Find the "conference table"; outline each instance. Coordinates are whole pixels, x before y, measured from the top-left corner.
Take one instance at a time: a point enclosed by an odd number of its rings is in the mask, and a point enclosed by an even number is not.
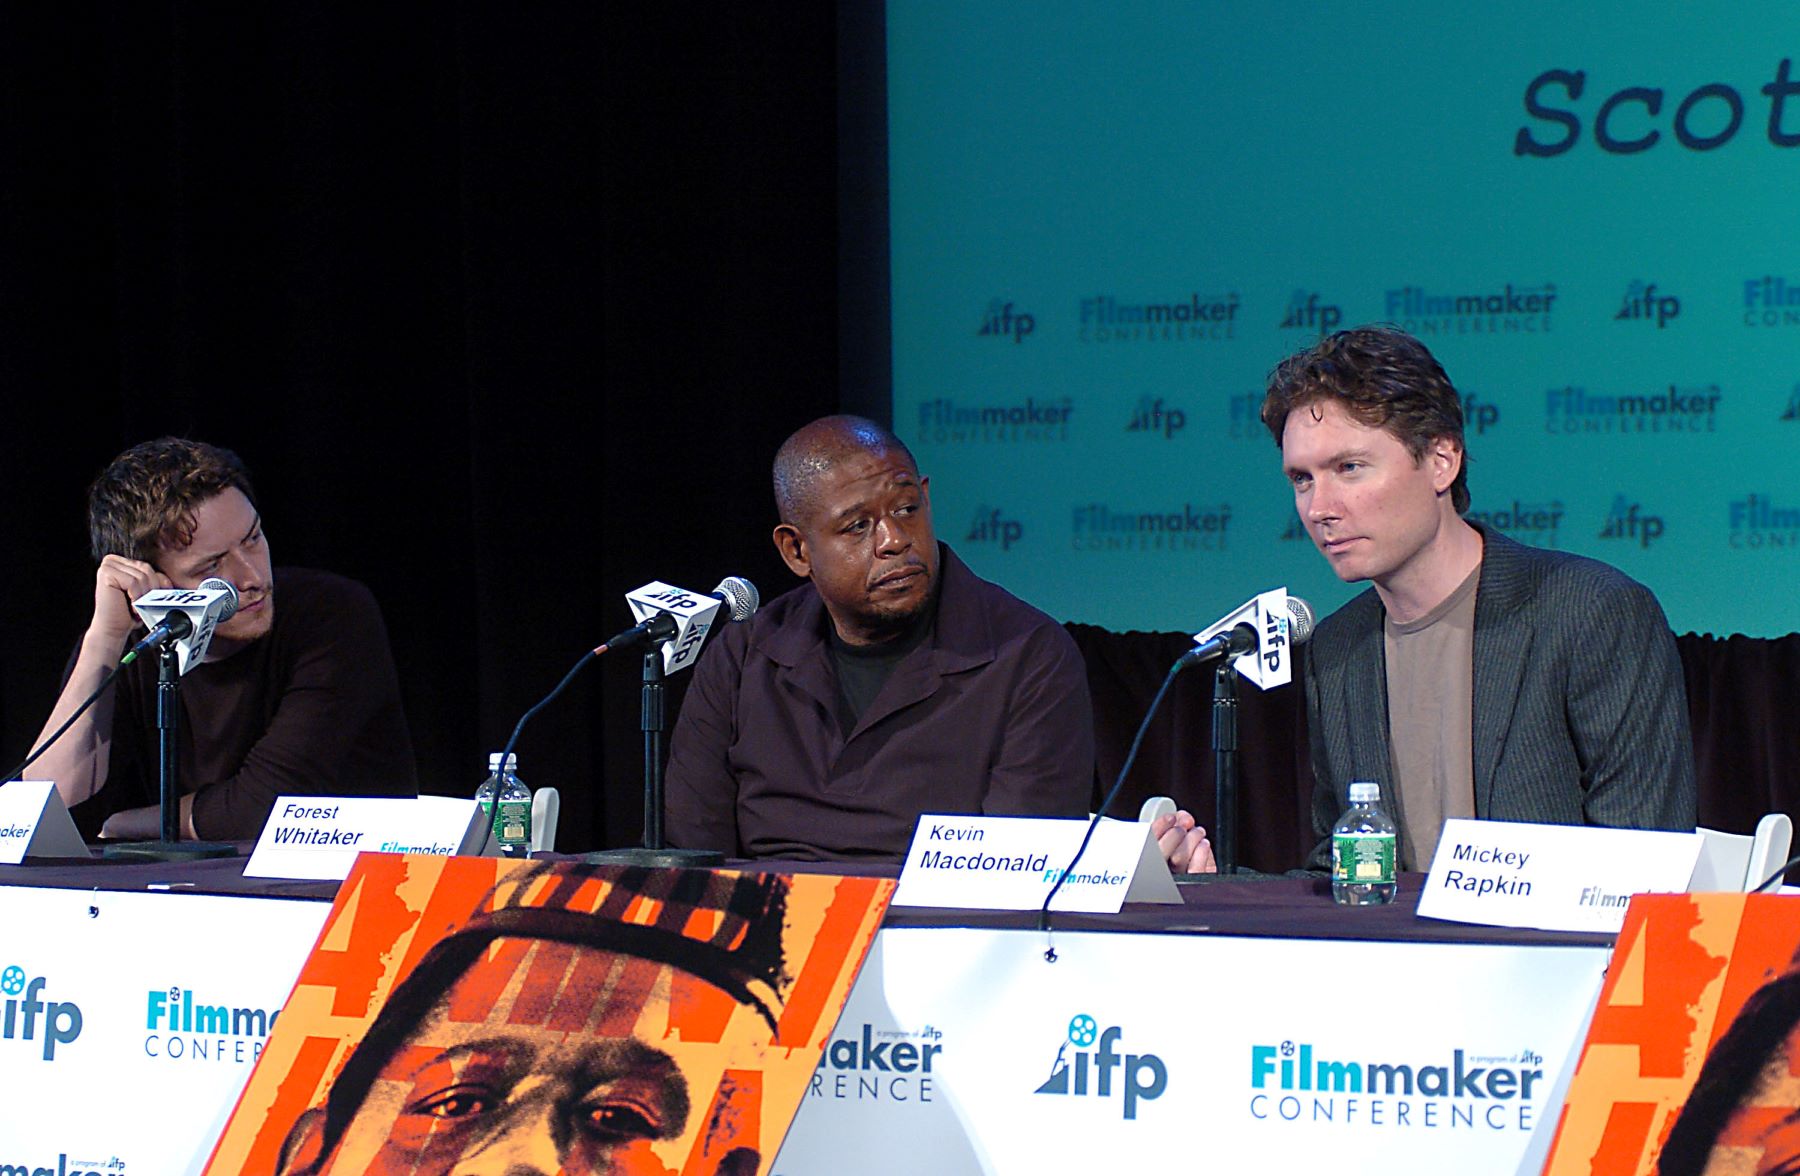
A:
[[[1046,933],[1034,914],[891,907],[773,1169],[776,1174],[1062,1172],[1224,1163],[1241,1170],[1536,1172],[1610,954],[1610,936],[1475,927],[1420,918],[1413,911],[1422,875],[1406,875],[1392,906],[1338,908],[1321,877],[1298,875],[1184,881],[1179,905],[1129,905],[1118,915],[1058,914]],[[200,1171],[323,923],[337,884],[246,879],[241,858],[178,864],[62,860],[0,868],[0,917],[9,931],[0,964],[0,1171],[152,1174]],[[761,862],[776,872],[839,872],[807,864]]]

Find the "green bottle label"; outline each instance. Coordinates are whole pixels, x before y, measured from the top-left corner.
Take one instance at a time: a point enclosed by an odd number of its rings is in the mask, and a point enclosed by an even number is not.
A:
[[[1339,884],[1393,883],[1396,879],[1396,836],[1388,833],[1338,833],[1333,836],[1332,863],[1332,880]]]
[[[529,801],[521,800],[498,801],[494,810],[493,826],[495,839],[502,844],[523,844],[529,841],[530,812],[531,806]]]

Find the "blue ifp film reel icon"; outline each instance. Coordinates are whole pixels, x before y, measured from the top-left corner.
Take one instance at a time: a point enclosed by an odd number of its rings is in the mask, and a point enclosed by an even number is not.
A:
[[[1097,1022],[1090,1015],[1078,1014],[1071,1019],[1068,1029],[1068,1039],[1074,1045],[1084,1048],[1093,1044],[1098,1036]]]
[[[6,968],[0,975],[0,992],[9,995],[17,995],[25,989],[26,977],[24,970],[18,966],[14,965]]]

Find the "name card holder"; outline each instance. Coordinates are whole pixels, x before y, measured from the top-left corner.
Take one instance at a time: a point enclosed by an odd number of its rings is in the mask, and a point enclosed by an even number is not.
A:
[[[427,796],[404,798],[285,796],[278,798],[244,870],[244,876],[310,880],[344,880],[359,852],[376,852],[444,856],[477,854],[488,831],[474,799]]]
[[[1416,908],[1420,916],[1475,924],[1561,931],[1618,932],[1633,894],[1683,892],[1694,869],[1704,837],[1697,833],[1631,830],[1597,827],[1454,819],[1446,821]]]
[[[1089,822],[1069,819],[927,814],[919,819],[892,905],[969,909],[1038,910],[1076,852]],[[1057,892],[1051,910],[1117,914],[1124,902],[1180,903],[1181,898],[1147,823],[1102,819],[1079,864]]]
[[[19,780],[0,785],[0,864],[19,864],[27,858],[90,858],[92,854],[85,844],[51,780]]]

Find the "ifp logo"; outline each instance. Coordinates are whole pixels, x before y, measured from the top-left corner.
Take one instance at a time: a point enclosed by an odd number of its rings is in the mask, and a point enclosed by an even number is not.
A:
[[[991,300],[977,332],[978,337],[1009,338],[1016,344],[1020,343],[1035,330],[1035,315],[1015,310],[1013,302],[996,299]]]
[[[1167,1086],[1167,1067],[1157,1054],[1120,1054],[1116,1048],[1123,1032],[1117,1025],[1101,1029],[1095,1017],[1077,1013],[1068,1023],[1065,1040],[1060,1044],[1049,1076],[1034,1092],[1040,1094],[1106,1098],[1115,1097],[1115,1070],[1119,1073],[1124,1119],[1136,1120],[1139,1101],[1153,1101],[1163,1094]]]
[[[79,1006],[72,1002],[45,1001],[41,995],[46,983],[44,976],[29,977],[22,967],[11,965],[0,971],[0,1040],[42,1041],[42,1058],[53,1062],[57,1046],[69,1044],[78,1038],[82,1030],[83,1018]]]

